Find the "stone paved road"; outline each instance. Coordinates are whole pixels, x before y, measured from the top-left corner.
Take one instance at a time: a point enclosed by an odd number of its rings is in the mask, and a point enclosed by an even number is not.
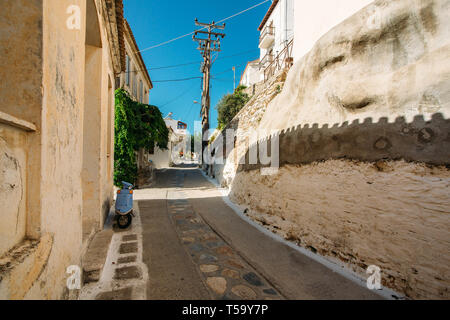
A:
[[[282,242],[245,220],[226,204],[219,190],[205,178],[199,170],[192,167],[187,166],[176,168],[164,169],[157,172],[155,185],[151,188],[135,191],[135,209],[137,216],[130,230],[115,232],[99,283],[87,286],[80,298],[89,299],[137,299],[172,300],[176,299],[191,300],[228,299],[381,299],[378,294],[351,280],[335,269],[329,268],[302,252]]]
[[[153,191],[161,196],[165,194],[165,199],[138,200],[143,225],[144,261],[148,266],[149,278],[147,289],[147,299],[282,299],[281,295],[253,268],[240,257],[238,252],[227,244],[193,209],[189,201],[189,191],[183,189],[185,170],[169,169],[158,173],[156,187],[148,190]],[[156,194],[144,196],[141,191],[136,193],[142,198],[153,198]]]
[[[143,233],[143,260],[148,269],[147,299],[382,299],[379,295],[356,283],[281,242],[275,240],[241,218],[224,202],[220,193],[198,170],[192,167],[181,167],[161,170],[157,174],[157,181],[153,188],[136,191],[136,198],[139,204]]]

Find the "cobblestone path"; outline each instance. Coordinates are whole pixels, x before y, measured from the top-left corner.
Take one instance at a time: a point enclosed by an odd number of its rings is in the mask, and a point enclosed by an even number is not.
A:
[[[214,232],[211,228],[192,208],[183,189],[183,172],[180,171],[172,178],[171,185],[179,189],[169,193],[168,206],[168,212],[185,249],[198,269],[214,298],[219,299],[282,299],[282,296],[256,271],[241,258],[238,253]]]

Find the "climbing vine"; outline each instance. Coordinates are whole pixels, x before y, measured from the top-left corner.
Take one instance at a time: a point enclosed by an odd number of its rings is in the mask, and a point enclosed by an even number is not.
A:
[[[131,99],[128,93],[122,89],[118,89],[115,93],[115,145],[114,174],[114,184],[121,187],[121,181],[126,181],[132,183],[136,181],[138,170],[137,165],[136,152],[143,148],[149,150],[155,145],[162,149],[167,149],[168,139],[169,132],[159,110],[156,106],[148,105],[139,103]]]

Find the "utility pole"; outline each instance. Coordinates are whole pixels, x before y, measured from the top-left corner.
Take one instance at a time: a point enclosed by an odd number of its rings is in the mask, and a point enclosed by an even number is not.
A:
[[[236,87],[236,77],[235,68],[233,65],[232,69],[234,74],[233,77],[233,92],[235,91]]]
[[[222,25],[216,25],[214,21],[209,24],[205,23],[201,23],[195,18],[195,25],[203,28],[195,31],[193,36],[193,40],[199,43],[199,47],[196,49],[199,50],[203,58],[203,61],[201,67],[201,71],[203,76],[201,110],[202,120],[202,137],[209,128],[210,94],[210,72],[213,61],[211,59],[211,52],[221,52],[221,47],[220,40],[224,38],[226,34],[214,32],[215,29],[224,30],[225,28],[225,23]],[[204,150],[207,146],[207,141],[202,141],[202,160]]]

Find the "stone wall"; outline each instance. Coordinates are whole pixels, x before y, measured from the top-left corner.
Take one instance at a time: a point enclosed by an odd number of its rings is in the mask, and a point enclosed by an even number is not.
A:
[[[232,122],[238,133],[235,149],[229,152],[225,166],[216,166],[216,176],[231,188],[230,196],[233,200],[248,207],[250,216],[280,235],[331,259],[343,263],[365,277],[365,268],[372,263],[382,268],[382,284],[413,298],[449,298],[450,206],[449,190],[450,128],[450,75],[450,0],[400,1],[375,1],[324,35],[307,55],[300,59],[289,72],[283,90],[263,109],[251,101]],[[247,159],[252,148],[258,149],[258,143],[245,143],[252,130],[275,131],[280,143],[280,170],[269,177],[260,174],[261,165],[236,165],[236,161]],[[262,118],[253,116],[254,109],[262,110]],[[375,13],[379,19],[376,24],[368,23]],[[267,136],[258,142],[272,141],[274,136]]]
[[[378,265],[382,271],[382,284],[391,288],[411,298],[449,298],[449,236],[450,224],[449,213],[450,201],[448,195],[450,172],[446,167],[430,167],[424,164],[409,163],[402,161],[383,161],[375,163],[346,160],[330,160],[302,165],[287,165],[282,167],[277,175],[263,176],[256,170],[238,174],[233,182],[231,200],[250,208],[248,215],[281,236],[319,254],[343,263],[364,277],[368,265]]]
[[[223,148],[221,153],[216,153],[216,158],[224,158],[223,164],[215,164],[212,169],[214,177],[224,186],[229,186],[234,178],[236,172],[238,168],[239,161],[246,153],[251,142],[251,135],[258,126],[269,104],[276,96],[282,92],[287,73],[285,69],[270,79],[265,84],[264,82],[258,83],[255,87],[255,93],[252,95],[253,89],[247,87],[246,92],[251,98],[246,105],[224,129],[219,134],[215,144],[212,145],[211,148],[216,148],[219,141],[223,141],[223,145],[227,145],[226,129],[234,130],[236,137],[235,143],[230,141],[232,147],[227,149]]]

